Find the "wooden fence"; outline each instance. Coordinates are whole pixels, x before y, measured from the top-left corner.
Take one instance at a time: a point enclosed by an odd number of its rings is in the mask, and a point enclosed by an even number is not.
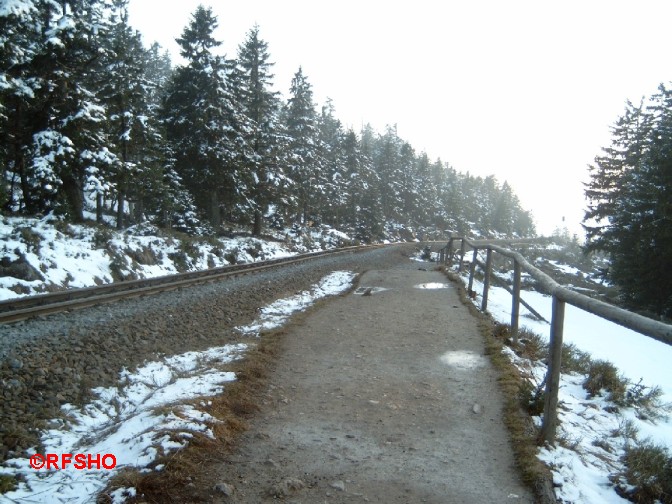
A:
[[[519,253],[501,246],[505,244],[534,242],[539,240],[470,240],[463,238],[451,238],[446,246],[439,251],[440,261],[445,264],[452,264],[459,253],[458,267],[461,272],[464,267],[464,258],[468,247],[473,250],[470,268],[468,291],[472,291],[476,264],[483,264],[478,261],[478,251],[484,248],[487,252],[484,275],[481,310],[486,312],[488,303],[488,291],[491,284],[493,252],[513,260],[513,286],[508,290],[512,294],[511,327],[513,338],[517,341],[519,322],[519,308],[522,301],[520,296],[521,284],[521,273],[524,271],[537,281],[541,291],[552,296],[552,319],[550,323],[550,352],[546,382],[544,412],[541,433],[541,440],[552,444],[555,442],[557,422],[557,409],[560,375],[565,305],[571,305],[672,346],[672,326],[617,307],[581,294],[562,286],[540,270],[532,265]],[[457,242],[461,242],[459,249],[454,248]]]

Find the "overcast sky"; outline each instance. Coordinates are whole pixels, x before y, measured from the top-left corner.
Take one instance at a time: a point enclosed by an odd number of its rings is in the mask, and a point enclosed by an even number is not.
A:
[[[242,2],[183,0],[130,0],[130,24],[143,33],[147,44],[157,41],[179,59],[175,38],[179,37],[199,4],[212,7],[219,20],[217,38],[223,42],[222,52],[234,58],[249,29],[256,23],[275,63],[275,86],[286,98],[292,77],[301,65],[314,91],[319,108],[329,96],[333,101],[338,119],[358,131],[363,123],[369,123],[381,133],[387,124],[397,124],[399,136],[432,159],[441,158],[459,171],[485,176],[491,174],[512,184],[524,207],[534,213],[539,231],[549,233],[558,225],[578,233],[585,206],[582,183],[588,181],[587,166],[610,140],[609,128],[624,110],[626,100],[637,101],[656,92],[659,84],[672,82],[672,47],[669,24],[672,17],[671,0],[530,0],[438,1],[420,0],[395,2],[372,0],[246,0]]]

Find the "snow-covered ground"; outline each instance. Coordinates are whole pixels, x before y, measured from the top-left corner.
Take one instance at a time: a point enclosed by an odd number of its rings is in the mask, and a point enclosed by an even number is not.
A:
[[[7,218],[0,220],[0,259],[28,263],[43,279],[23,280],[10,276],[0,277],[0,299],[41,292],[48,287],[80,287],[113,280],[113,271],[147,277],[175,273],[179,262],[182,268],[195,269],[279,257],[335,245],[349,238],[330,229],[313,230],[298,238],[287,231],[285,243],[243,238],[180,242],[161,235],[149,227],[134,235],[103,228],[58,224],[51,218],[33,219]],[[188,352],[121,373],[119,387],[93,390],[96,400],[82,409],[66,406],[69,422],[54,420],[42,437],[46,449],[59,453],[115,453],[118,468],[131,464],[149,471],[153,460],[163,451],[180,449],[195,432],[208,436],[214,419],[192,405],[200,398],[219,393],[233,377],[226,365],[243,355],[247,346],[255,343],[252,336],[248,343],[210,349],[205,352]],[[616,493],[609,477],[624,470],[621,457],[630,438],[617,433],[636,427],[640,439],[648,439],[661,446],[672,447],[672,423],[668,417],[642,420],[633,409],[614,409],[603,396],[590,398],[582,386],[583,375],[562,375],[559,439],[564,441],[557,446],[540,448],[539,457],[552,468],[559,498],[570,503],[625,503]],[[672,403],[671,347],[567,305],[563,339],[595,358],[612,362],[631,382],[661,387],[663,403]],[[0,468],[0,473],[24,474],[26,479],[16,491],[0,496],[0,502],[89,502],[115,471],[81,471],[74,469],[51,471],[30,469],[28,459],[16,459]],[[309,291],[263,308],[259,320],[238,330],[250,335],[278,324],[319,297],[334,294],[350,287],[352,273],[337,273]],[[511,297],[503,288],[490,287],[488,311],[503,324],[510,321]],[[547,319],[551,320],[551,297],[525,290],[522,297]],[[522,360],[509,351],[512,360],[537,384],[542,382],[546,370],[543,364]],[[549,324],[534,320],[521,305],[521,325],[548,339]],[[578,274],[578,269],[555,261],[554,266],[565,273]],[[118,491],[120,502],[124,491],[131,495],[133,488]],[[475,290],[481,293],[482,286],[476,282]]]
[[[235,374],[227,370],[227,364],[242,357],[249,346],[253,345],[260,331],[282,326],[292,314],[306,309],[318,299],[338,294],[350,288],[355,277],[353,272],[337,271],[328,275],[310,289],[288,298],[279,300],[262,309],[259,319],[247,326],[238,328],[242,335],[249,337],[249,342],[212,348],[201,352],[188,352],[145,364],[137,370],[123,370],[120,375],[118,386],[92,390],[95,400],[81,408],[70,405],[62,406],[68,420],[54,420],[41,437],[46,451],[33,460],[39,463],[46,454],[115,455],[116,465],[113,470],[104,469],[82,470],[75,467],[73,459],[66,469],[34,469],[29,458],[12,459],[0,467],[0,474],[21,475],[20,488],[0,496],[0,503],[27,502],[54,503],[87,503],[95,500],[95,496],[120,469],[132,467],[145,471],[162,470],[161,466],[152,467],[156,457],[184,447],[196,433],[213,437],[211,427],[218,421],[193,403],[207,407],[207,397],[221,393],[227,383],[236,379]],[[119,502],[135,494],[134,488],[120,488],[114,492],[114,501]]]
[[[538,455],[552,470],[558,498],[563,502],[576,504],[617,503],[629,502],[616,493],[609,477],[625,470],[621,458],[627,445],[633,441],[628,436],[635,427],[639,441],[648,440],[659,446],[672,448],[672,420],[663,410],[661,418],[643,420],[633,408],[616,408],[603,397],[590,397],[582,386],[585,376],[564,373],[561,378],[558,439],[562,441],[555,447],[542,447]],[[672,347],[571,306],[567,304],[564,325],[564,342],[574,344],[579,350],[589,353],[593,359],[605,360],[613,363],[630,382],[643,384],[649,387],[658,386],[662,391],[661,403],[672,404],[672,375],[669,370],[672,359]],[[508,324],[511,316],[511,295],[502,288],[491,286],[488,297],[488,311],[497,321]],[[522,291],[521,297],[546,319],[551,320],[552,297],[533,291]],[[547,368],[540,363],[519,358],[507,348],[510,358],[538,385],[543,381]],[[550,324],[535,319],[522,304],[520,326],[549,340]],[[475,280],[474,289],[479,295],[475,303],[480,307],[482,284]],[[577,273],[574,267],[556,264],[562,271]],[[468,282],[468,273],[462,279]]]
[[[163,234],[159,229],[149,225],[139,225],[120,232],[108,227],[66,224],[51,215],[41,219],[32,218],[6,217],[0,219],[0,300],[65,288],[85,287],[112,282],[121,278],[147,278],[238,263],[254,262],[336,247],[352,240],[342,232],[326,227],[304,229],[298,234],[290,230],[276,233],[277,242],[250,237],[198,239],[187,238],[179,239]]]

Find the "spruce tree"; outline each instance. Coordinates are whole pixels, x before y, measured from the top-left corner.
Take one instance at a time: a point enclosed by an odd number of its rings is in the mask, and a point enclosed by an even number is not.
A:
[[[106,108],[108,117],[108,132],[111,143],[110,149],[118,159],[110,175],[111,186],[116,194],[117,216],[117,228],[122,229],[127,214],[126,203],[133,205],[135,215],[130,215],[138,220],[144,218],[145,204],[152,194],[162,190],[161,185],[163,162],[161,154],[162,140],[150,102],[154,86],[146,77],[145,67],[150,56],[141,43],[141,35],[128,25],[128,0],[114,0],[114,25],[111,30],[106,71],[98,85],[100,90],[99,95]]]
[[[611,146],[603,151],[591,168],[591,180],[586,189],[586,194],[589,204],[584,220],[588,240],[586,249],[605,251],[611,259],[607,275],[620,289],[624,302],[629,306],[664,316],[672,316],[672,275],[668,267],[672,257],[672,92],[661,85],[659,92],[651,98],[647,107],[627,103],[626,110],[613,129]]]
[[[331,99],[327,99],[327,103],[322,108],[321,113],[318,118],[318,123],[320,155],[323,163],[323,169],[316,188],[316,205],[326,224],[334,226],[340,226],[347,205],[349,186],[346,173],[347,168],[345,163],[344,140],[345,133],[341,123],[335,116],[335,109]]]
[[[377,174],[374,169],[372,161],[365,153],[360,140],[351,128],[346,134],[343,143],[343,152],[345,168],[346,190],[346,207],[343,217],[343,221],[353,233],[358,240],[368,243],[381,237],[383,229],[382,214],[378,190],[380,183]]]
[[[29,141],[30,132],[29,115],[35,93],[40,85],[31,69],[31,62],[41,50],[39,24],[35,20],[39,13],[37,6],[31,1],[18,2],[0,3],[0,136],[3,140],[0,144],[0,164],[2,168],[0,183],[0,206],[7,210],[23,205],[21,201],[14,201],[13,196],[19,190],[15,183],[20,176],[25,177],[25,147]]]
[[[200,6],[194,13],[189,24],[177,40],[181,48],[181,55],[187,62],[186,66],[178,67],[169,86],[162,113],[168,139],[175,157],[175,169],[194,196],[198,206],[206,212],[211,224],[216,227],[220,225],[223,211],[229,215],[237,210],[249,183],[249,173],[243,168],[251,162],[247,140],[251,135],[249,123],[235,97],[232,79],[232,63],[213,52],[222,44],[212,36],[219,23],[210,8]]]
[[[237,91],[243,110],[251,122],[248,143],[253,154],[249,168],[252,177],[248,200],[253,212],[253,235],[262,234],[262,218],[273,202],[278,200],[286,183],[286,179],[281,158],[286,138],[283,134],[279,116],[280,112],[279,93],[272,90],[273,82],[272,65],[268,49],[268,44],[259,37],[259,27],[255,25],[248,33],[245,42],[239,46],[237,65]]]
[[[289,139],[287,158],[288,174],[296,190],[293,204],[297,214],[297,224],[308,225],[309,221],[318,217],[315,206],[318,187],[322,176],[322,160],[320,156],[319,135],[317,124],[317,116],[313,99],[312,87],[300,67],[292,79],[290,90],[290,95],[284,111],[284,121]]]
[[[22,35],[13,41],[21,47],[22,62],[8,73],[20,72],[20,76],[13,76],[13,83],[22,82],[22,96],[12,93],[16,101],[10,99],[6,107],[6,124],[10,141],[7,148],[8,165],[16,178],[21,195],[20,206],[31,214],[59,208],[77,222],[83,219],[85,184],[92,184],[116,161],[108,150],[104,127],[105,115],[92,86],[93,76],[101,73],[101,49],[109,28],[107,3],[101,0],[64,0],[59,3],[43,0],[36,0],[31,3],[11,4],[22,8],[7,9],[8,16],[2,18],[15,28],[21,27]],[[14,52],[10,44],[9,52]]]

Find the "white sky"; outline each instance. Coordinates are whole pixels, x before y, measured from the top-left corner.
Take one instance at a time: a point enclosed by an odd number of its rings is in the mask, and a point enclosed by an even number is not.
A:
[[[328,96],[333,99],[338,119],[357,130],[367,121],[381,134],[387,124],[397,124],[400,137],[411,143],[417,152],[426,151],[431,159],[442,158],[460,171],[485,176],[493,173],[500,181],[509,180],[525,208],[533,211],[540,233],[564,225],[582,237],[579,224],[585,207],[582,182],[588,181],[587,166],[610,140],[609,128],[623,111],[627,98],[635,102],[656,92],[659,83],[672,81],[672,64],[669,22],[672,17],[672,3],[668,0],[525,0],[441,1],[421,0],[398,2],[371,0],[341,0],[334,2],[311,0],[246,0],[242,2],[183,0],[130,0],[130,23],[144,34],[147,44],[156,41],[177,56],[178,50],[173,38],[180,36],[198,5],[212,6],[219,22],[218,38],[223,42],[222,52],[233,58],[250,28],[257,22],[275,65],[275,86],[286,98],[292,77],[300,65],[312,85],[319,108]]]

